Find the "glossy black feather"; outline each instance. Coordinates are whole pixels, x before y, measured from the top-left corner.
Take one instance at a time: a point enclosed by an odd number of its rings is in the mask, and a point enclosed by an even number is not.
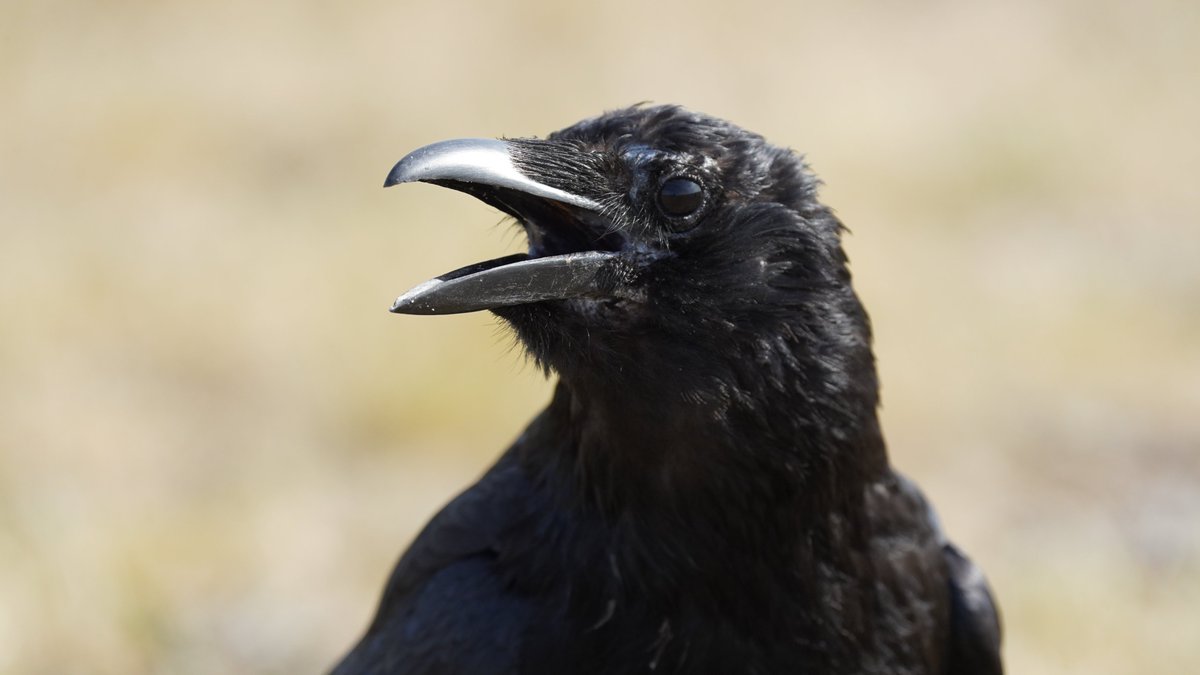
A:
[[[943,548],[951,591],[951,652],[947,672],[953,675],[1000,675],[1003,671],[1000,655],[1001,633],[999,614],[982,571],[951,544],[946,544]]]
[[[604,245],[659,252],[622,299],[554,301],[497,310],[538,362],[561,377],[550,405],[483,478],[435,517],[396,566],[370,629],[334,672],[406,674],[457,673],[866,673],[929,674],[1000,673],[999,626],[986,582],[970,562],[948,544],[917,487],[890,469],[876,415],[878,396],[868,319],[851,287],[837,219],[815,199],[817,183],[797,156],[733,125],[671,106],[611,112],[552,135],[550,143],[528,141],[517,165],[539,180],[607,205],[601,231],[538,240],[569,243],[587,235]],[[657,183],[678,173],[706,187],[705,203],[684,226],[654,208]]]

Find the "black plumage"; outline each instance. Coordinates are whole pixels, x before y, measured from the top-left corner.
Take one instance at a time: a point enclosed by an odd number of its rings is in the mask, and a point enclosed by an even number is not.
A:
[[[423,148],[399,163],[388,183],[422,180],[469,192],[518,219],[529,235],[530,252],[452,272],[399,298],[395,311],[431,313],[489,308],[511,326],[534,360],[560,377],[551,402],[484,477],[434,518],[395,567],[372,625],[334,673],[823,673],[1001,673],[998,620],[986,583],[976,567],[946,540],[920,490],[890,468],[876,414],[878,389],[867,316],[851,287],[838,219],[816,199],[817,182],[797,155],[726,122],[671,106],[627,108],[581,122],[546,138]]]

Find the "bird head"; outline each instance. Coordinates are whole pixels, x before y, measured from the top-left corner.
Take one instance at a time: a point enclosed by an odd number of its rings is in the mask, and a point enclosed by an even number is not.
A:
[[[393,313],[436,314],[490,310],[509,323],[537,362],[569,379],[724,408],[738,398],[785,394],[829,398],[835,388],[852,389],[873,416],[875,379],[866,317],[851,289],[837,218],[815,198],[817,182],[798,155],[725,121],[672,106],[636,106],[590,118],[542,139],[461,139],[432,144],[412,152],[395,165],[384,185],[421,181],[464,191],[514,217],[524,229],[530,245],[525,253],[469,265],[421,284],[396,299]]]

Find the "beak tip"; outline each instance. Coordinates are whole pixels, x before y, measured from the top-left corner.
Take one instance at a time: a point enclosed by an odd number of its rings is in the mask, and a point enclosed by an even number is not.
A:
[[[403,162],[398,162],[391,170],[385,179],[383,186],[385,188],[393,186],[398,184],[404,182],[406,177],[403,175],[402,166]]]

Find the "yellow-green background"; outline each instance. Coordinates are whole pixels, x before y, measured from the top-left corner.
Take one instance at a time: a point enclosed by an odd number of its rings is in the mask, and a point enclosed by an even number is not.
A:
[[[1178,1],[821,3],[703,2],[323,2],[6,0],[0,7],[0,673],[311,673],[330,664],[363,629],[392,560],[431,512],[482,470],[547,398],[549,386],[487,314],[435,319],[388,315],[390,299],[424,277],[521,248],[522,239],[492,211],[462,195],[427,186],[379,189],[387,169],[410,148],[450,136],[539,135],[600,111],[640,101],[677,102],[730,119],[804,152],[827,183],[824,195],[854,232],[847,240],[857,284],[875,320],[887,433],[895,462],[927,488],[952,535],[988,570],[1004,611],[1011,673],[1200,673],[1200,3]]]

